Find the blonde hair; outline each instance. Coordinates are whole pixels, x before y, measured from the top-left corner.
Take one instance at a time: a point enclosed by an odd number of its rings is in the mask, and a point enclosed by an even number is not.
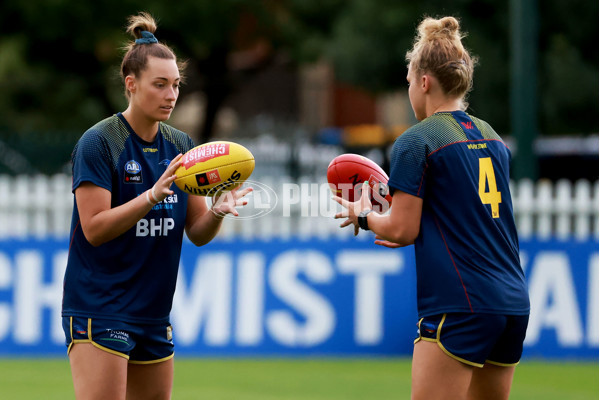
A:
[[[154,34],[158,28],[155,20],[148,12],[141,12],[137,15],[129,16],[128,21],[127,32],[135,38],[124,47],[126,52],[122,60],[120,73],[123,83],[128,75],[132,75],[137,77],[146,69],[149,56],[165,59],[174,59],[177,63],[181,76],[181,82],[184,79],[183,72],[186,66],[186,62],[178,62],[176,56],[170,47],[160,42],[152,43],[138,43],[134,40],[143,38],[141,32],[146,31]],[[130,93],[125,87],[125,94],[128,99],[130,97]]]
[[[419,25],[412,49],[406,55],[406,59],[418,76],[428,73],[436,77],[439,82],[444,93],[452,97],[464,99],[468,93],[472,89],[474,64],[476,64],[476,58],[471,56],[462,44],[462,40],[466,35],[461,33],[458,20],[453,17],[445,17],[438,19],[426,17]],[[464,109],[468,104],[462,99]]]

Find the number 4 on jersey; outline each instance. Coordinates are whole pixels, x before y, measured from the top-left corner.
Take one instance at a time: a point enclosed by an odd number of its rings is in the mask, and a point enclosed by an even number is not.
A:
[[[490,204],[493,218],[499,218],[499,205],[502,201],[501,194],[497,189],[495,174],[492,161],[490,157],[479,158],[479,190],[478,188],[479,195],[483,204]]]

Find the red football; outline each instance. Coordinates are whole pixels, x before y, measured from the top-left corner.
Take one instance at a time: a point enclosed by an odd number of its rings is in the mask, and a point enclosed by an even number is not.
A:
[[[373,188],[375,184],[379,183],[379,192],[372,195],[371,199],[373,206],[381,206],[380,211],[386,211],[391,204],[391,196],[389,192],[387,184],[389,178],[383,169],[371,160],[361,155],[348,153],[338,156],[332,160],[327,169],[327,179],[333,193],[349,201],[354,201],[360,197],[361,189],[361,185],[364,181],[368,181],[371,188]]]

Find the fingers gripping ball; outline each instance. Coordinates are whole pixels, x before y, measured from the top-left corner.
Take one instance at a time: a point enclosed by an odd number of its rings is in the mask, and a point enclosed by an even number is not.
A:
[[[327,170],[327,180],[334,194],[352,202],[360,198],[363,181],[368,181],[369,185],[372,189],[378,188],[378,191],[373,190],[371,201],[374,207],[379,207],[378,211],[386,211],[391,204],[392,197],[389,193],[387,184],[389,179],[384,170],[373,161],[360,155],[348,153],[336,157],[330,163]]]
[[[175,173],[176,177],[175,184],[183,191],[190,194],[202,196],[212,196],[222,192],[230,191],[239,186],[250,177],[254,169],[255,163],[254,157],[248,149],[238,143],[223,141],[207,142],[198,146],[185,153],[182,158],[182,164]]]

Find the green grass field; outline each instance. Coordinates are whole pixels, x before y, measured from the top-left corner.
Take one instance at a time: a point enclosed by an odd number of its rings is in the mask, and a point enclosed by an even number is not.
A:
[[[409,399],[410,385],[410,361],[406,359],[234,359],[191,359],[181,358],[176,361],[174,400],[359,400]],[[511,399],[516,400],[582,400],[599,399],[599,363],[547,362],[525,361],[517,368]],[[74,399],[68,362],[64,359],[0,359],[0,398],[15,400],[59,400]]]

